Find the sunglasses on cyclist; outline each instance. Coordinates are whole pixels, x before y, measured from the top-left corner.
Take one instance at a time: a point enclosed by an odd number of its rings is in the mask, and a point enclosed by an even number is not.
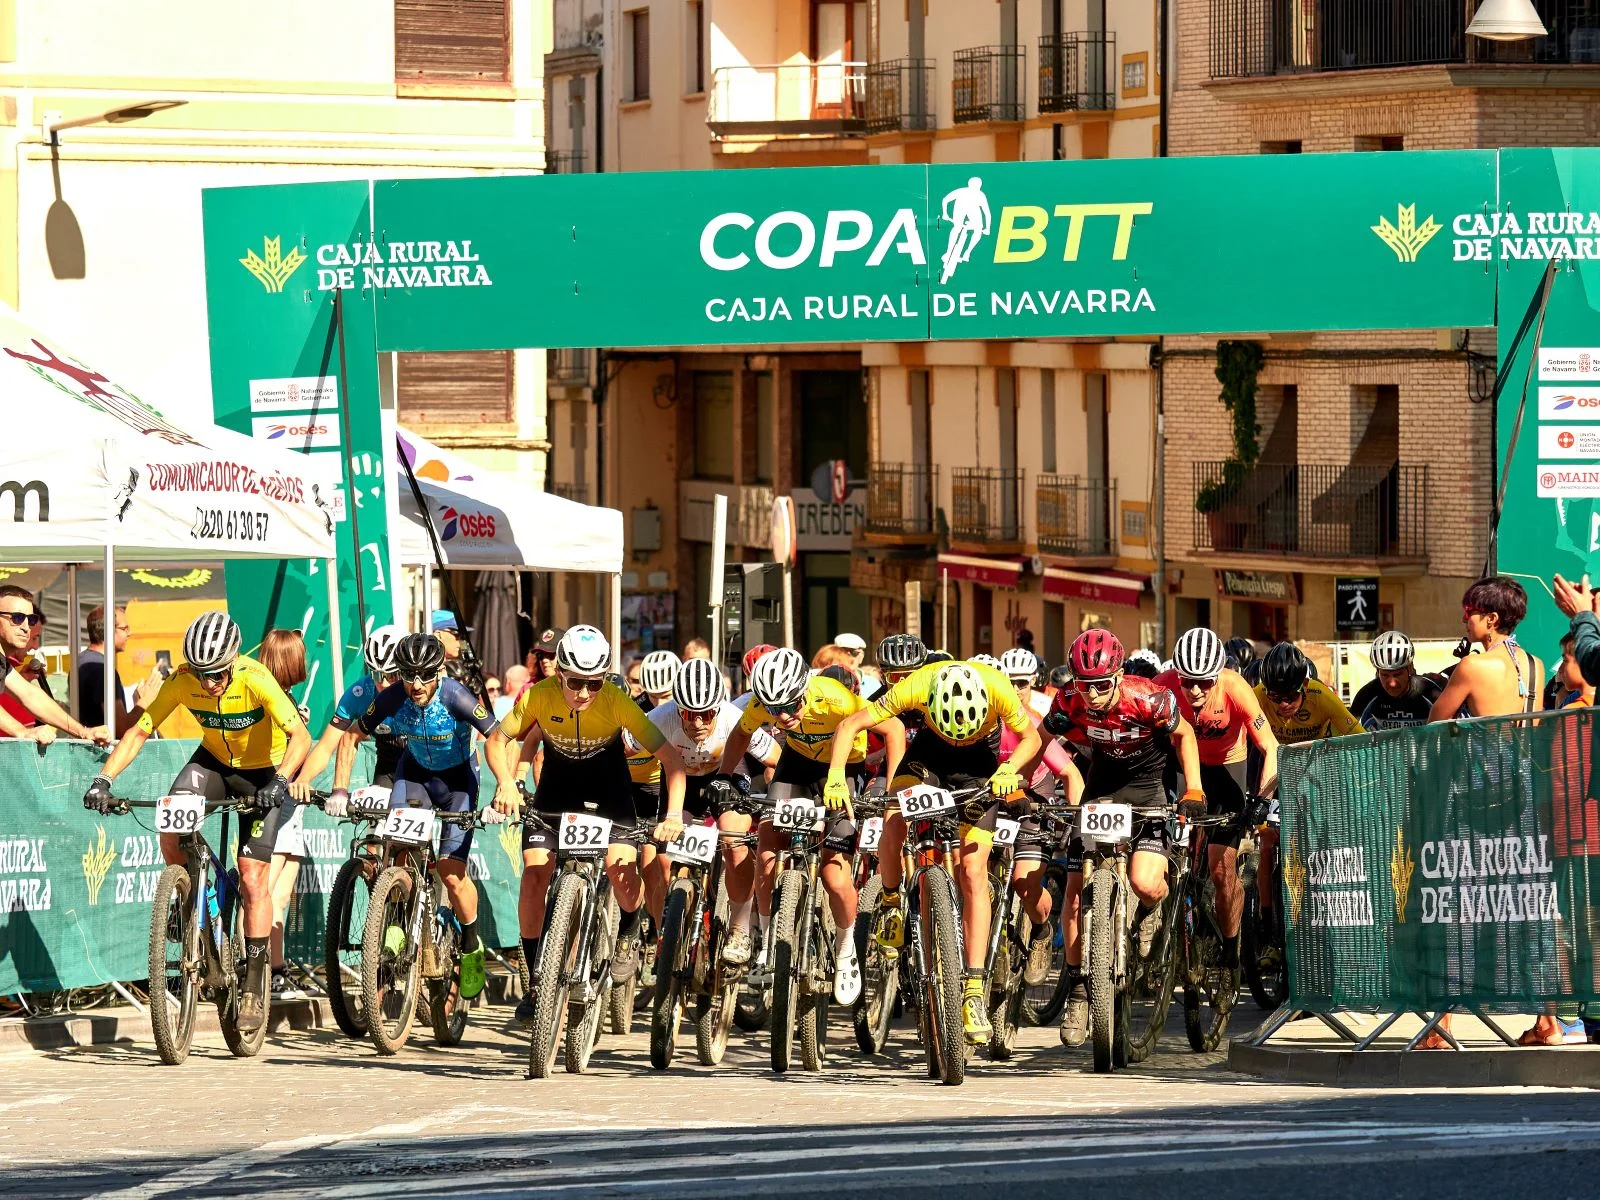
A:
[[[804,698],[800,697],[788,703],[780,705],[776,704],[764,706],[769,714],[775,717],[796,715],[803,705]]]
[[[1116,677],[1111,678],[1075,681],[1075,686],[1079,692],[1088,695],[1103,695],[1115,689],[1117,685]]]
[[[1180,676],[1180,684],[1186,688],[1197,688],[1209,690],[1219,681],[1216,677],[1203,678],[1198,677]]]
[[[27,625],[31,628],[40,625],[43,620],[42,616],[36,613],[28,614],[29,613],[8,612],[0,615],[5,617],[15,626]]]
[[[565,688],[576,694],[588,694],[598,692],[604,685],[604,677],[585,677],[567,674],[562,674],[562,683]]]
[[[197,679],[204,685],[212,685],[227,680],[233,674],[233,668],[229,666],[213,670],[196,672]]]
[[[398,672],[397,677],[402,683],[417,686],[424,686],[435,681],[438,677],[436,672],[428,672],[414,675],[403,672]]]
[[[1273,703],[1279,705],[1298,704],[1302,698],[1303,692],[1298,692],[1287,695],[1282,695],[1269,691],[1267,694],[1269,700]]]

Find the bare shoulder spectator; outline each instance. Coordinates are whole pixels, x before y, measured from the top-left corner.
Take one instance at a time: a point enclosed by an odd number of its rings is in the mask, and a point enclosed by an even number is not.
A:
[[[71,737],[105,742],[108,738],[104,727],[89,728],[74,719],[55,701],[45,680],[43,665],[30,652],[42,620],[30,592],[14,585],[0,585],[0,650],[4,658],[5,681],[0,695],[0,736],[27,737],[47,745],[59,730]]]

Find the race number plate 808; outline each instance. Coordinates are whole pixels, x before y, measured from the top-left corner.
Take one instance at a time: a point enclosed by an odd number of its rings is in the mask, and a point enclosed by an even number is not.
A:
[[[411,808],[396,808],[389,811],[381,828],[380,835],[385,840],[414,845],[422,845],[432,841],[436,822],[435,814],[431,809]]]
[[[908,819],[923,818],[954,809],[956,805],[953,795],[946,790],[925,785],[918,785],[899,792],[898,798],[902,813]]]
[[[582,813],[569,812],[561,816],[558,837],[558,850],[582,854],[595,854],[604,853],[607,847],[612,824],[611,820]]]
[[[1087,803],[1082,806],[1080,833],[1084,838],[1102,842],[1113,842],[1128,839],[1132,834],[1132,811],[1130,805],[1113,803]]]
[[[156,828],[159,833],[188,834],[196,832],[203,822],[205,815],[205,800],[203,796],[191,794],[162,796],[157,803],[156,814]]]

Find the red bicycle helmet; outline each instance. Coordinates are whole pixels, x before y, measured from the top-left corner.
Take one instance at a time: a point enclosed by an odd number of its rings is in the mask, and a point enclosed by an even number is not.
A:
[[[1081,633],[1072,643],[1069,653],[1069,661],[1074,677],[1079,680],[1109,679],[1123,667],[1125,655],[1121,642],[1108,629],[1094,628]]]
[[[744,675],[748,678],[753,670],[757,661],[766,654],[775,650],[775,646],[763,643],[750,648],[744,655],[742,661],[742,668]]]

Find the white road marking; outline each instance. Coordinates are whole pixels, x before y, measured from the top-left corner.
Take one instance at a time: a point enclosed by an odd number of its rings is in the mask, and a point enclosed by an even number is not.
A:
[[[33,1107],[55,1105],[64,1103],[74,1098],[68,1093],[51,1093],[45,1095],[32,1097],[23,1100],[6,1103],[0,1103],[0,1112],[4,1112]]]

